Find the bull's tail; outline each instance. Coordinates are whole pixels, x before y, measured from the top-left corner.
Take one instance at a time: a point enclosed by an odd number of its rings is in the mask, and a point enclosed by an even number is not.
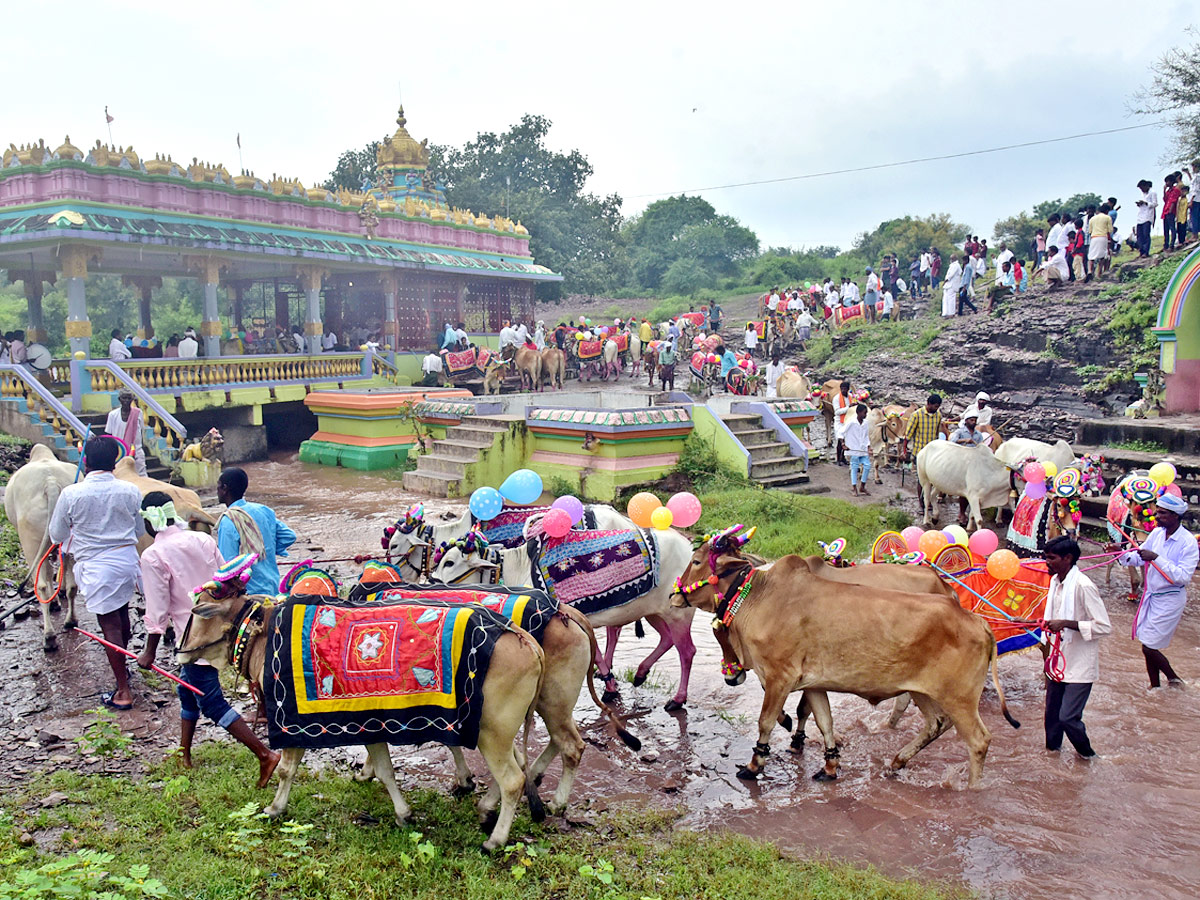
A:
[[[587,675],[585,680],[594,703],[613,724],[617,734],[628,747],[636,751],[641,749],[641,741],[627,730],[625,720],[608,704],[602,701],[595,690],[594,675],[596,670],[595,661],[598,651],[598,647],[594,630],[585,616],[577,610],[567,605],[559,607],[564,614],[581,628],[589,638],[589,666]]]
[[[40,544],[33,558],[26,561],[29,568],[25,578],[18,590],[22,588],[32,580],[35,593],[37,589],[36,579],[39,562],[47,555],[53,543],[49,534],[50,525],[61,491],[61,487],[56,478],[49,477],[46,482],[43,495],[46,503],[45,507],[47,516]]]
[[[1009,712],[1002,686],[999,679],[998,670],[998,658],[997,647],[994,635],[989,627],[988,631],[991,638],[989,653],[989,666],[992,671],[993,683],[999,697],[1002,714],[1012,727],[1017,728],[1021,727],[1020,723]]]

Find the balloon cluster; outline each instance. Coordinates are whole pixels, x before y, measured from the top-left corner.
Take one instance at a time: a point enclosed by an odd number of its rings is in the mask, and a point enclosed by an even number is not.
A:
[[[584,514],[584,505],[577,497],[566,495],[555,500],[545,515],[542,520],[542,527],[546,534],[553,538],[564,538],[575,525],[582,521]]]
[[[696,523],[702,515],[702,507],[698,498],[689,492],[676,493],[663,505],[657,496],[649,492],[640,492],[630,499],[627,510],[630,519],[638,526],[644,528],[653,527],[659,530],[666,530],[673,525],[683,528],[687,528]]]
[[[933,529],[926,531],[917,526],[910,526],[902,531],[901,535],[909,551],[922,553],[931,560],[946,546],[957,545],[966,547],[975,555],[987,558],[997,552],[998,539],[995,533],[983,528],[968,536],[963,526],[954,524],[943,530]]]
[[[541,477],[534,471],[527,469],[520,469],[510,474],[503,482],[499,490],[487,486],[476,489],[470,496],[468,507],[478,521],[489,521],[501,512],[505,500],[515,505],[530,505],[539,499],[543,491],[543,483]]]

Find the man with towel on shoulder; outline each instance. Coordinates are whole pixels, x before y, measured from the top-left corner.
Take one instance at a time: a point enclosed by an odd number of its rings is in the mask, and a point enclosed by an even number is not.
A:
[[[1181,519],[1189,511],[1185,500],[1165,492],[1157,501],[1157,525],[1138,549],[1129,550],[1117,559],[1122,566],[1143,568],[1146,588],[1135,618],[1134,638],[1141,642],[1151,689],[1160,688],[1160,673],[1166,675],[1170,684],[1183,687],[1184,682],[1173,669],[1162,651],[1169,646],[1182,617],[1187,598],[1187,590],[1200,558],[1195,537],[1180,527]]]
[[[278,519],[274,511],[265,505],[245,501],[244,495],[248,487],[248,476],[240,467],[225,468],[218,479],[217,492],[218,500],[228,507],[218,523],[216,534],[218,547],[223,558],[228,560],[247,553],[257,553],[258,560],[251,569],[251,577],[246,587],[247,594],[275,596],[279,591],[280,576],[276,555],[284,555],[296,539],[295,533]]]
[[[140,575],[137,541],[143,531],[140,509],[142,498],[138,487],[114,477],[113,470],[122,452],[121,443],[107,435],[92,437],[84,447],[85,479],[62,489],[49,526],[50,540],[63,545],[62,553],[72,555],[74,576],[89,611],[95,614],[105,640],[126,648],[132,634],[128,606],[138,585]],[[113,709],[127,711],[133,706],[125,656],[108,648],[106,652],[116,681],[116,689],[101,694],[103,703]]]
[[[119,406],[109,412],[106,422],[105,432],[123,441],[129,451],[134,457],[136,474],[146,478],[147,472],[142,436],[142,425],[143,419],[141,410],[133,405],[134,396],[130,390],[122,389],[118,395]]]

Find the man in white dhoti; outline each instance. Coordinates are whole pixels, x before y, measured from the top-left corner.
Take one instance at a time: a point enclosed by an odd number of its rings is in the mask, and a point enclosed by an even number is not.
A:
[[[1187,598],[1187,590],[1200,558],[1195,537],[1180,527],[1181,518],[1188,510],[1187,502],[1171,494],[1165,494],[1157,500],[1157,527],[1152,531],[1139,549],[1128,551],[1119,558],[1120,565],[1144,568],[1145,590],[1136,615],[1133,635],[1142,645],[1151,689],[1160,687],[1160,673],[1165,674],[1170,684],[1183,685],[1183,681],[1174,671],[1162,650],[1169,646],[1183,613]]]
[[[839,385],[839,392],[835,394],[831,402],[834,418],[834,435],[836,439],[836,465],[847,465],[845,457],[845,430],[850,421],[850,417],[854,404],[849,395],[851,385],[849,381],[842,381]]]
[[[142,436],[142,428],[143,422],[141,410],[133,405],[134,395],[127,389],[122,389],[118,395],[119,407],[110,411],[107,418],[105,432],[123,441],[129,451],[134,457],[136,473],[145,478],[147,471]]]
[[[1045,562],[1051,578],[1045,611],[1045,638],[1055,648],[1047,658],[1045,669],[1046,679],[1045,725],[1046,749],[1059,751],[1065,734],[1081,757],[1088,758],[1096,756],[1081,717],[1093,684],[1099,678],[1099,648],[1095,638],[1111,633],[1111,624],[1095,583],[1076,567],[1081,552],[1078,544],[1069,537],[1061,536],[1048,542],[1044,549]]]
[[[947,270],[943,284],[942,316],[956,316],[958,307],[958,293],[962,283],[963,268],[958,260],[954,259]]]
[[[90,439],[84,449],[85,477],[83,481],[63,488],[49,526],[50,540],[64,545],[63,552],[73,555],[75,580],[84,597],[87,609],[95,615],[105,638],[113,644],[127,647],[131,634],[128,606],[139,580],[140,573],[137,540],[143,531],[140,506],[142,494],[133,484],[115,479],[112,473],[121,451],[118,442],[106,435]],[[102,694],[104,704],[119,711],[133,708],[125,657],[114,650],[106,650],[116,682],[116,689]]]

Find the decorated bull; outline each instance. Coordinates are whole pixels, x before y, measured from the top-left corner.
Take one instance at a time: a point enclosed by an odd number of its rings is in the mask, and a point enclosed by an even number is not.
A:
[[[935,440],[927,444],[917,455],[917,472],[924,499],[924,522],[928,527],[940,518],[937,503],[938,493],[965,498],[970,512],[964,525],[969,531],[982,527],[982,510],[986,508],[1005,508],[1009,505],[1012,486],[1013,471],[984,445],[968,447],[941,440]]]
[[[1120,480],[1110,495],[1106,511],[1106,528],[1112,541],[1122,546],[1135,542],[1140,545],[1156,525],[1155,515],[1159,486],[1145,470],[1136,470]],[[1126,567],[1130,580],[1129,601],[1140,600],[1141,589],[1140,570],[1135,566]],[[1111,581],[1112,561],[1106,571],[1106,582]]]
[[[397,825],[405,823],[411,811],[397,788],[387,744],[414,745],[432,741],[454,747],[479,748],[495,782],[478,806],[486,821],[501,806],[484,848],[490,851],[505,845],[526,778],[514,752],[515,738],[534,712],[545,673],[544,651],[528,633],[486,606],[452,604],[435,599],[355,602],[330,596],[301,596],[275,605],[274,598],[244,595],[235,581],[204,585],[180,643],[179,657],[184,663],[203,658],[218,666],[232,665],[238,675],[262,686],[271,747],[282,751],[276,795],[265,811],[271,817],[282,816],[305,749],[365,744],[374,771],[392,800]]]
[[[978,787],[991,737],[979,714],[979,697],[996,656],[996,640],[987,623],[941,596],[839,583],[813,578],[807,562],[794,555],[760,568],[743,554],[737,540],[741,525],[705,537],[676,584],[674,604],[714,612],[740,665],[757,673],[765,693],[758,723],[758,740],[749,764],[738,771],[739,778],[757,779],[770,752],[769,738],[791,692],[804,690],[825,742],[827,765],[835,769],[838,753],[827,695],[829,691],[858,694],[874,703],[909,692],[925,718],[924,730],[891,761],[892,772],[904,767],[915,754],[953,726],[969,750],[968,787]],[[1020,727],[1009,713],[995,669],[991,674],[1005,717],[1015,727]]]
[[[695,648],[690,631],[692,611],[673,609],[670,602],[670,579],[685,566],[690,548],[687,539],[674,531],[656,532],[634,526],[611,530],[570,531],[561,539],[527,528],[530,540],[509,550],[481,553],[449,546],[433,566],[432,580],[450,584],[498,582],[510,587],[535,587],[582,612],[594,626],[622,626],[644,618],[661,634],[658,646],[637,668],[633,684],[643,684],[651,667],[672,645],[679,654],[681,670],[679,689],[665,707],[671,712],[682,708],[686,702],[689,676]],[[616,684],[607,659],[600,672],[606,683],[605,700],[615,694]]]
[[[1007,533],[1008,546],[1021,556],[1041,556],[1047,542],[1064,534],[1076,540],[1081,519],[1080,498],[1083,475],[1079,468],[1067,468],[1057,473],[1050,486],[1027,484],[1017,502]]]
[[[640,749],[641,743],[627,731],[621,717],[597,696],[592,677],[595,670],[596,644],[593,630],[584,615],[539,591],[449,586],[414,586],[400,582],[395,568],[370,562],[350,594],[350,600],[383,602],[434,599],[449,603],[482,605],[514,622],[537,640],[545,655],[545,675],[536,708],[546,727],[550,742],[526,772],[526,794],[535,818],[541,819],[543,805],[536,789],[555,756],[563,754],[563,771],[550,809],[560,814],[566,806],[585,745],[574,722],[574,712],[585,682],[594,703],[614,725],[617,733],[631,749]],[[459,746],[450,746],[456,768],[456,791],[464,793],[474,790],[473,777]],[[370,775],[369,762],[361,777]]]
[[[880,470],[885,467],[893,456],[898,464],[900,460],[900,443],[905,435],[908,420],[917,406],[912,405],[905,407],[893,404],[871,408],[868,412],[866,420],[875,484],[882,484]]]

